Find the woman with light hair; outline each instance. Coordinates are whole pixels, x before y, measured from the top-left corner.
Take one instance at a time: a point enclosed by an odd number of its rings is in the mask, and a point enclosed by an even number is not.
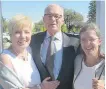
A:
[[[74,84],[74,89],[105,89],[105,56],[102,55],[100,51],[101,41],[99,29],[96,24],[92,23],[89,23],[85,25],[81,28],[80,35],[80,40],[82,51],[82,53],[76,57],[75,62],[74,80],[73,82]]]
[[[8,49],[4,49],[2,53],[0,55],[0,83],[4,89],[56,89],[56,88],[59,84],[60,83],[56,80],[57,81],[47,81],[51,78],[48,77],[41,83],[40,75],[38,70],[32,58],[31,54],[31,50],[29,46],[31,38],[31,33],[33,26],[31,19],[29,17],[22,15],[16,15],[9,21],[8,28],[10,34],[11,42],[12,42],[9,48]]]

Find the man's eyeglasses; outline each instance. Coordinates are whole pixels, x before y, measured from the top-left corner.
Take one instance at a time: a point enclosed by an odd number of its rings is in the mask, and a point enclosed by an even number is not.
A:
[[[49,16],[47,17],[51,19],[53,17],[57,20],[61,18],[62,16],[63,15],[53,14],[45,14],[45,16]]]

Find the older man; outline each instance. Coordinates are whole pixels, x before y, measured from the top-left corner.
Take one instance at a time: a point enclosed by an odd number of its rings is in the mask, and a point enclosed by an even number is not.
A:
[[[64,12],[63,8],[58,5],[54,4],[52,4],[45,8],[44,15],[43,19],[45,27],[47,30],[46,32],[42,32],[34,35],[32,37],[31,45],[33,58],[37,66],[40,73],[41,79],[42,80],[49,76],[51,77],[51,80],[58,80],[60,81],[60,85],[56,88],[59,89],[72,89],[73,76],[74,72],[74,61],[76,54],[76,50],[78,46],[78,39],[73,36],[70,36],[70,34],[68,34],[61,32],[61,27],[64,23]]]

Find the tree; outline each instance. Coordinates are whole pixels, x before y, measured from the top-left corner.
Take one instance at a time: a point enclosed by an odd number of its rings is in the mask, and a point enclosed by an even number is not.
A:
[[[44,25],[41,25],[40,30],[42,32],[46,31],[46,27],[45,29]]]
[[[89,8],[88,17],[88,21],[86,22],[94,22],[95,24],[96,20],[96,1],[94,0],[92,1],[90,1]]]
[[[66,32],[67,34],[68,30],[66,24],[63,24],[61,28],[62,32]]]
[[[40,26],[39,30],[42,32],[46,31],[46,28],[44,26],[43,20],[40,20],[38,23],[39,27]]]
[[[3,26],[2,26],[3,28],[3,32],[8,32],[8,26],[7,28],[8,24],[8,21],[4,18],[2,17]]]
[[[67,28],[68,32],[73,32],[73,30],[72,26],[76,27],[77,25],[81,25],[77,23],[82,23],[83,21],[83,17],[80,13],[73,11],[75,10],[69,9],[65,9],[64,12],[64,16],[65,20],[64,18],[65,24],[66,24],[68,29]],[[74,31],[76,31],[76,28],[74,28]]]
[[[76,12],[73,10],[69,9],[65,9],[64,12],[64,16],[65,20],[64,18],[65,22],[65,25],[64,23],[63,26],[61,28],[62,31],[65,32],[69,32],[68,28],[67,27],[68,24],[67,24],[66,24],[69,20],[70,23],[69,24],[73,24],[78,25],[75,23],[79,23],[83,22],[83,17],[80,13]],[[44,26],[43,20],[41,20],[37,23],[35,23],[35,26],[33,31],[34,33],[37,32],[45,31],[46,30]],[[68,17],[67,18],[67,16],[68,16]]]
[[[38,23],[34,23],[33,34],[35,34],[37,32],[42,32],[47,30],[45,28],[42,20],[41,19]]]
[[[69,9],[65,9],[64,12],[64,16],[65,20],[64,18],[66,24],[66,22],[70,22],[70,24],[77,22],[82,22],[83,21],[83,17],[80,13],[73,11],[75,10]]]

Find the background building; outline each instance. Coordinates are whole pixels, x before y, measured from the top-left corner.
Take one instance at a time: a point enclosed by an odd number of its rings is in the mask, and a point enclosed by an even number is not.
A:
[[[103,1],[96,1],[96,22],[98,25],[100,29],[102,42],[102,47],[101,48],[102,52],[105,52],[105,1],[101,0]]]

